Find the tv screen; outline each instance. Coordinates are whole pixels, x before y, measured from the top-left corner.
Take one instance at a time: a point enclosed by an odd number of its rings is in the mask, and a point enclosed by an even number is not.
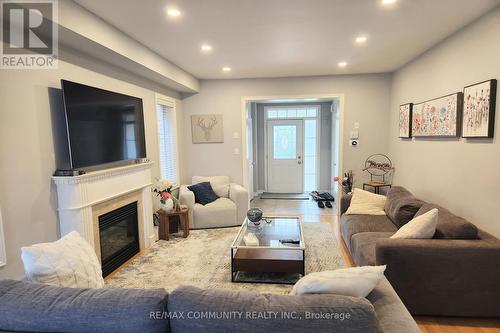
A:
[[[142,99],[97,88],[69,81],[62,80],[62,85],[68,134],[70,157],[70,164],[72,169],[81,169],[121,161],[128,161],[145,158],[146,154]]]

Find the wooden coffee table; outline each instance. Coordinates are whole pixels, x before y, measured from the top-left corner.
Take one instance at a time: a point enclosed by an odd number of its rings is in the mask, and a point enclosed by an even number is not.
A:
[[[303,236],[301,220],[297,217],[265,217],[269,222],[262,220],[259,226],[254,226],[246,220],[242,225],[231,247],[231,266],[232,282],[258,282],[256,281],[246,281],[239,279],[239,272],[262,273],[297,273],[305,276],[305,245]],[[245,244],[245,235],[254,234],[258,241],[258,245]],[[285,240],[293,240],[298,243],[286,243]]]

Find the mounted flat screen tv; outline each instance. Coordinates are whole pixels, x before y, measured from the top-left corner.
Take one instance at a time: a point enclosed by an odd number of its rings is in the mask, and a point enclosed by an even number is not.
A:
[[[97,169],[107,167],[109,163],[113,165],[129,164],[135,161],[146,157],[145,135],[142,99],[97,88],[61,79],[63,92],[70,158],[70,165],[72,169]]]

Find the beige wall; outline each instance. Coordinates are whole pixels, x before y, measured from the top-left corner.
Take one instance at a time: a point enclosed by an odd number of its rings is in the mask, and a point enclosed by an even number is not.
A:
[[[227,174],[235,181],[241,183],[243,179],[241,147],[241,97],[246,96],[278,96],[326,94],[345,94],[344,169],[355,169],[359,180],[365,175],[360,170],[367,156],[373,153],[387,153],[388,144],[389,102],[390,96],[391,76],[387,74],[371,75],[335,76],[300,78],[253,79],[231,80],[202,80],[200,93],[183,100],[184,122],[184,182],[190,182],[192,175],[210,175]],[[224,114],[224,144],[192,144],[190,116],[194,114],[205,114],[208,113]],[[360,146],[355,148],[348,146],[349,133],[355,122],[360,122]],[[233,132],[238,132],[240,139],[233,139]],[[232,154],[235,148],[241,150],[239,155]]]
[[[396,167],[395,182],[408,188],[423,199],[437,203],[468,219],[487,231],[500,237],[500,224],[497,213],[500,200],[500,145],[499,110],[497,110],[495,134],[495,139],[416,139],[409,141],[398,139],[398,105],[407,102],[417,102],[462,90],[464,86],[489,79],[500,79],[500,9],[497,9],[477,22],[465,28],[394,74],[393,81],[391,105],[390,152]]]
[[[12,277],[16,278],[24,274],[20,255],[20,247],[35,243],[53,241],[59,238],[55,188],[51,181],[51,176],[55,169],[55,154],[51,115],[51,104],[55,104],[51,97],[50,88],[60,89],[60,79],[66,79],[142,98],[144,107],[147,151],[148,158],[156,162],[158,154],[157,132],[155,106],[155,91],[177,97],[175,93],[151,88],[151,83],[145,82],[142,86],[136,77],[133,84],[126,82],[127,74],[107,64],[100,64],[91,59],[82,59],[79,55],[73,58],[70,52],[63,51],[61,55],[68,60],[59,62],[59,70],[0,70],[0,203],[2,210],[4,230],[6,237],[7,265],[0,269],[0,278]],[[154,176],[159,174],[158,164],[154,165]],[[70,64],[71,59],[80,66]]]

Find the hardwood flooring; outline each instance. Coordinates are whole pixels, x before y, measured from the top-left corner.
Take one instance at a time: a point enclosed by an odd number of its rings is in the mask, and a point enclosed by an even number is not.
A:
[[[343,256],[348,265],[353,265],[344,243],[340,237],[338,225],[337,211],[334,204],[334,208],[319,208],[313,200],[288,200],[266,199],[254,199],[251,203],[251,207],[257,207],[264,211],[264,215],[296,215],[301,217],[303,222],[312,223],[335,223],[336,236],[341,246]],[[500,319],[462,318],[434,317],[415,317],[416,322],[423,333],[500,333]]]

